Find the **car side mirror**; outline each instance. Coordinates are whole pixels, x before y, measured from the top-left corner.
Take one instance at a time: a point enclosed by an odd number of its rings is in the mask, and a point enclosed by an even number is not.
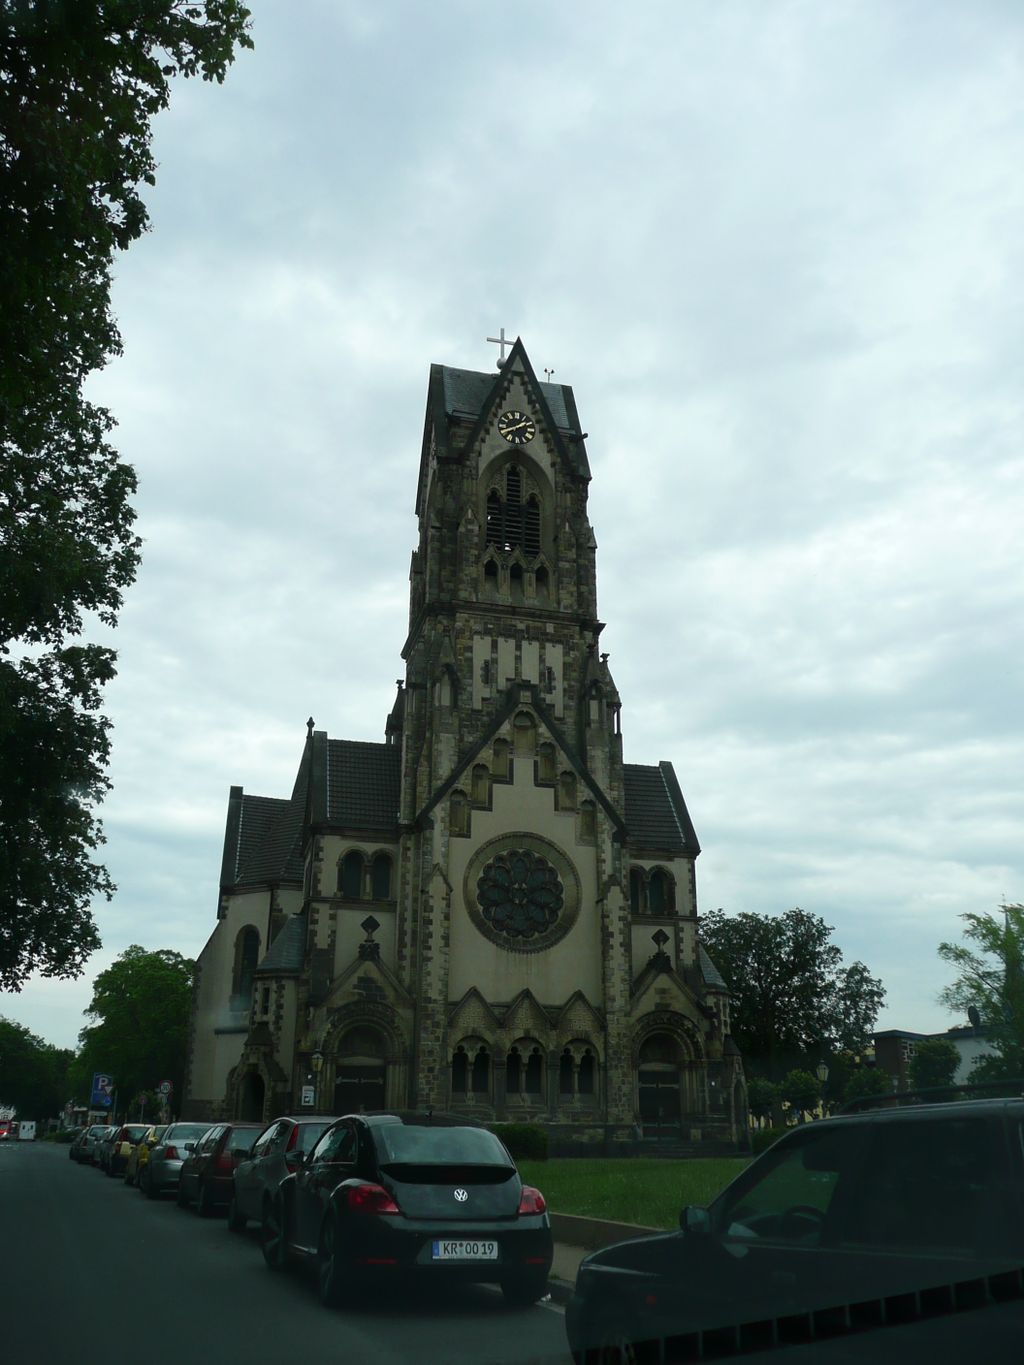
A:
[[[191,1141],[184,1143],[184,1150],[189,1153],[194,1152],[195,1148],[195,1143]]]
[[[708,1209],[700,1206],[685,1206],[681,1211],[679,1217],[679,1223],[681,1230],[686,1233],[705,1236],[710,1233],[711,1223]]]

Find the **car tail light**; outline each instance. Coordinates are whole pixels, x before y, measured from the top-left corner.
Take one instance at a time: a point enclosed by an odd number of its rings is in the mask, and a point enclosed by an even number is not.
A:
[[[180,1159],[177,1148],[173,1145],[168,1144],[165,1148],[163,1154],[165,1159],[175,1160]]]
[[[540,1191],[536,1188],[523,1185],[518,1212],[521,1215],[543,1214],[546,1210],[546,1202]]]
[[[214,1166],[217,1171],[230,1173],[234,1168],[235,1163],[226,1145],[219,1153],[215,1160]]]
[[[353,1212],[376,1215],[399,1215],[401,1211],[393,1199],[383,1187],[372,1183],[348,1187],[347,1192],[348,1209]]]

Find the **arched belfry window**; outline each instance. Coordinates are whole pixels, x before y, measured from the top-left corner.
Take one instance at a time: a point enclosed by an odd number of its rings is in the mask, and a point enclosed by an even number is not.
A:
[[[388,900],[392,898],[392,860],[388,854],[381,852],[375,855],[372,862],[372,899],[377,900]]]
[[[254,927],[248,926],[239,931],[235,945],[235,956],[232,987],[232,995],[238,1005],[247,1005],[251,1002],[254,976],[259,957],[260,939],[258,931]]]
[[[486,543],[504,551],[520,549],[528,560],[532,560],[541,554],[541,502],[538,494],[527,487],[528,478],[517,464],[509,464],[489,491],[486,506]]]
[[[342,859],[339,869],[339,890],[342,897],[350,900],[361,899],[363,895],[363,881],[364,859],[362,853],[351,849]]]

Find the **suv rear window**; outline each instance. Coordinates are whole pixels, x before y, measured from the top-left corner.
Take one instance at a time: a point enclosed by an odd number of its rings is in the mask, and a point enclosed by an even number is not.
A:
[[[511,1167],[512,1163],[503,1146],[493,1134],[484,1129],[398,1124],[390,1124],[374,1129],[374,1135],[382,1164],[471,1164]]]

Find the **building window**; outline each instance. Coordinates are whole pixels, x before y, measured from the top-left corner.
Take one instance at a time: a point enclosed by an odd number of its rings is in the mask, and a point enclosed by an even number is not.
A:
[[[593,801],[587,800],[580,804],[580,839],[592,842],[596,839],[596,808]]]
[[[489,799],[489,772],[486,764],[476,764],[472,772],[472,801],[475,806],[487,806]]]
[[[668,874],[663,869],[657,869],[650,873],[648,881],[648,907],[651,914],[658,915],[664,915],[672,913],[674,909],[674,886]]]
[[[630,907],[633,914],[638,915],[643,912],[644,904],[644,880],[642,871],[638,868],[631,868],[629,875]]]
[[[559,1094],[563,1096],[571,1096],[575,1093],[574,1080],[575,1063],[571,1051],[566,1047],[561,1054],[559,1065]]]
[[[543,1057],[539,1047],[533,1047],[526,1061],[523,1089],[525,1093],[531,1095],[538,1095],[542,1094],[543,1076]]]
[[[468,1090],[469,1068],[469,1059],[463,1046],[456,1047],[452,1060],[452,1094],[465,1096]]]
[[[535,559],[541,552],[541,505],[536,493],[529,494],[524,504],[523,471],[513,463],[504,470],[504,493],[499,485],[492,487],[487,498],[485,539],[487,544],[505,552],[520,548],[529,559]]]
[[[258,931],[253,926],[247,926],[240,930],[236,938],[232,986],[232,995],[235,1001],[235,1008],[247,1007],[251,1005],[252,999],[254,975],[259,958],[260,938]]]
[[[488,1096],[490,1091],[490,1063],[489,1054],[486,1048],[481,1045],[473,1059],[471,1079],[472,1091],[475,1096]]]
[[[488,558],[484,564],[484,583],[485,597],[496,598],[498,593],[499,573],[498,564],[494,559]]]
[[[536,569],[535,580],[535,594],[538,604],[543,605],[548,603],[550,594],[550,582],[548,570],[543,565]],[[547,690],[554,691],[553,684]]]
[[[560,810],[575,810],[577,799],[577,788],[575,774],[563,770],[559,777],[558,800],[558,806]]]
[[[495,779],[506,780],[510,777],[510,743],[504,739],[496,739],[493,748],[493,774]]]
[[[542,783],[554,783],[556,775],[555,748],[553,744],[546,742],[539,745],[538,752],[538,781]]]
[[[522,1075],[521,1058],[518,1048],[512,1047],[507,1055],[506,1064],[506,1091],[509,1096],[516,1096],[520,1092]]]
[[[372,899],[377,900],[388,900],[392,898],[392,860],[389,854],[383,853],[378,853],[373,857],[371,878],[372,884]]]
[[[470,809],[468,800],[465,793],[460,790],[456,790],[451,793],[450,804],[450,834],[464,837],[470,833]]]
[[[514,562],[509,569],[509,581],[510,597],[512,602],[520,604],[524,603],[524,571],[522,565]]]
[[[582,1096],[594,1096],[596,1089],[595,1083],[596,1071],[596,1060],[591,1048],[586,1048],[580,1060],[578,1075],[578,1093]]]
[[[532,717],[527,713],[521,712],[516,715],[514,722],[514,729],[515,753],[519,756],[532,759],[535,751],[536,737],[536,727]]]
[[[339,890],[342,897],[349,900],[363,899],[363,882],[364,860],[363,856],[359,851],[351,850],[342,858],[339,870]]]

